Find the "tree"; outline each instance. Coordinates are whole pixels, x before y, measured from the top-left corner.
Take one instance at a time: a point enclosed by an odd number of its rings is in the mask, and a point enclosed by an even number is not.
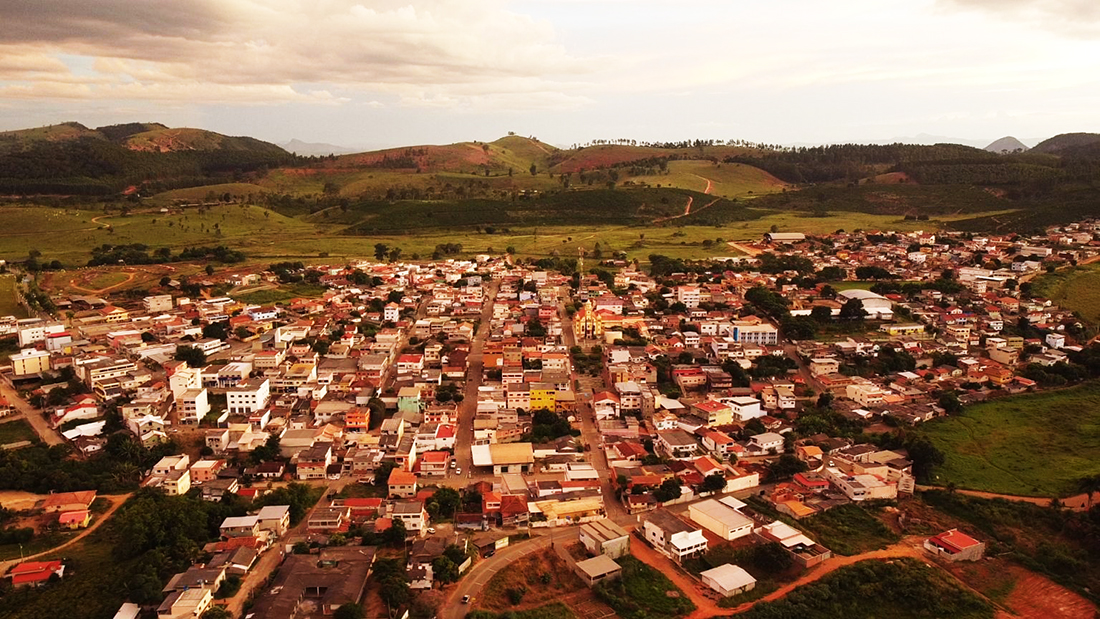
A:
[[[531,175],[534,176],[537,174],[537,166],[533,161],[529,169]]]
[[[278,459],[281,454],[281,440],[278,434],[270,434],[264,445],[257,447],[251,452],[250,457],[253,463],[257,464]]]
[[[702,492],[718,492],[723,490],[726,486],[726,480],[723,474],[719,473],[716,473],[706,476],[702,485]]]
[[[1089,511],[1093,507],[1094,494],[1100,491],[1100,475],[1093,475],[1080,478],[1077,482],[1077,486],[1078,490],[1087,495],[1087,507]]]
[[[856,298],[852,298],[845,302],[840,311],[840,318],[851,320],[863,320],[867,314],[864,308],[862,300]]]
[[[789,454],[783,454],[774,462],[769,465],[769,479],[772,481],[787,479],[798,473],[808,470],[807,464],[794,456]]]
[[[374,247],[374,254],[377,260],[383,260],[389,251],[389,245],[382,243],[376,243]]]
[[[665,502],[680,498],[682,494],[681,485],[677,478],[673,477],[664,481],[658,488],[653,491],[654,498],[661,502]]]
[[[232,619],[232,616],[228,610],[221,606],[213,606],[202,614],[201,619]]]
[[[832,320],[832,309],[826,306],[816,305],[811,309],[810,316],[813,320],[824,323]]]
[[[375,486],[383,487],[387,486],[389,477],[392,472],[397,466],[395,462],[391,461],[383,461],[375,470],[374,479],[373,481]]]
[[[440,556],[432,560],[433,576],[437,579],[444,583],[448,583],[457,581],[459,576],[458,565],[447,556]]]
[[[363,619],[365,615],[362,606],[357,603],[344,603],[339,606],[334,614],[334,619]]]
[[[215,270],[213,266],[208,264],[205,268],[205,272],[208,276],[212,276],[214,274]]]
[[[174,360],[186,362],[189,367],[196,368],[200,368],[206,365],[206,353],[200,349],[190,346],[178,346],[174,356]]]

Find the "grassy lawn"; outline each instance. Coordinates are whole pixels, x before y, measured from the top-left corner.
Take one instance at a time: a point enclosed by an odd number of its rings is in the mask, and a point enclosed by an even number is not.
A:
[[[40,535],[36,535],[30,542],[23,544],[21,549],[18,544],[0,545],[0,561],[10,560],[43,552],[60,545],[79,534],[78,532],[53,532]]]
[[[67,560],[65,576],[61,581],[37,590],[23,589],[5,595],[0,606],[0,619],[38,619],[42,617],[65,617],[69,619],[98,619],[112,616],[126,599],[126,585],[134,574],[134,568],[140,559],[119,561],[113,552],[116,542],[109,531],[110,527],[105,525],[61,553]],[[60,557],[48,556],[43,561]]]
[[[82,285],[93,290],[101,290],[112,287],[127,281],[130,279],[127,273],[119,271],[105,271],[95,275],[92,278]]]
[[[0,316],[15,316],[18,318],[23,318],[27,317],[27,312],[23,305],[16,300],[16,280],[14,276],[10,275],[0,276]]]
[[[938,448],[946,454],[946,463],[936,469],[934,482],[941,485],[953,483],[962,488],[1009,494],[1041,496],[1067,496],[1075,493],[1075,483],[1079,478],[1100,473],[1100,420],[1096,414],[1100,407],[1100,382],[1091,382],[1080,386],[1062,390],[1010,397],[966,407],[961,415],[929,422],[922,429]]]
[[[1036,295],[1049,298],[1059,305],[1080,313],[1083,318],[1094,325],[1100,323],[1100,264],[1094,263],[1048,274],[1044,274],[1033,281],[1033,290]]]
[[[576,615],[564,604],[560,602],[556,602],[547,605],[527,610],[509,611],[502,613],[495,613],[483,610],[476,610],[469,612],[466,616],[470,619],[513,619],[574,619]]]
[[[729,198],[743,197],[780,191],[787,185],[762,169],[742,164],[714,164],[708,161],[696,160],[669,161],[667,174],[632,177],[628,180],[656,185],[677,187],[702,192],[706,189],[707,181],[711,181],[711,195]]]
[[[8,444],[23,441],[32,441],[37,439],[36,433],[27,421],[23,419],[17,419],[15,420],[0,422],[0,445]]]
[[[876,619],[880,618],[909,619],[937,617],[957,619],[992,619],[995,611],[988,603],[961,587],[937,568],[912,559],[899,559],[891,562],[865,561],[842,568],[818,581],[799,588],[779,600],[759,604],[739,616],[748,619],[796,618],[801,619]]]
[[[263,305],[286,302],[296,298],[313,298],[322,296],[325,290],[323,286],[307,284],[291,284],[272,289],[264,289],[237,295],[230,295],[237,300],[244,303]]]
[[[883,548],[898,541],[900,537],[887,528],[876,516],[861,506],[849,504],[834,508],[801,521],[801,525],[811,532],[818,542],[840,555],[854,555]]]
[[[640,619],[684,616],[694,610],[695,606],[668,578],[648,565],[631,556],[625,556],[616,561],[622,566],[622,578],[599,583],[595,589],[599,597],[611,607],[622,619]],[[669,591],[680,593],[676,598],[668,595]]]

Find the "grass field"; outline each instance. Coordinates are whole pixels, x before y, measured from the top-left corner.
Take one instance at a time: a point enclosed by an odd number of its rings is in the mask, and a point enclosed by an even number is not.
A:
[[[306,284],[293,284],[271,289],[265,289],[237,294],[230,293],[231,297],[241,302],[250,304],[265,305],[285,302],[295,298],[311,298],[320,297],[325,292],[325,287]]]
[[[935,470],[935,484],[953,483],[962,488],[1009,494],[1041,496],[1066,496],[1075,494],[1075,482],[1079,478],[1100,473],[1100,382],[1091,382],[1074,388],[1005,398],[966,407],[961,415],[930,422],[922,430],[946,456],[946,463]]]
[[[899,559],[888,562],[869,560],[841,568],[813,583],[800,587],[781,599],[756,605],[740,616],[749,619],[777,619],[782,618],[817,619],[877,619],[881,618],[904,619],[948,618],[955,619],[994,619],[994,609],[986,602],[958,585],[956,581],[935,568],[915,559]]]
[[[1100,264],[1094,263],[1048,274],[1044,274],[1033,281],[1033,290],[1036,295],[1048,298],[1059,305],[1079,313],[1087,321],[1095,325],[1100,323]]]
[[[759,168],[742,164],[715,164],[707,161],[683,160],[668,163],[668,173],[649,176],[637,176],[630,179],[636,182],[644,182],[653,185],[670,186],[704,192],[707,186],[707,180],[711,181],[711,195],[734,198],[766,194],[780,191],[788,185]]]
[[[622,576],[618,579],[599,583],[596,588],[597,595],[617,612],[619,617],[626,619],[654,619],[679,617],[689,613],[695,609],[695,605],[663,574],[632,556],[624,556],[617,561],[622,567]],[[680,593],[678,597],[669,597],[668,592]]]
[[[901,539],[886,527],[882,522],[866,509],[854,504],[837,507],[801,521],[801,525],[810,530],[820,543],[840,555],[853,555],[883,548]]]
[[[0,422],[0,445],[8,444],[23,441],[31,441],[36,440],[37,436],[34,430],[26,420],[21,419]]]
[[[10,316],[14,315],[18,318],[24,318],[28,316],[25,307],[16,300],[16,280],[14,276],[8,275],[0,276],[0,316]]]
[[[202,202],[212,193],[220,197],[227,193],[235,197],[245,197],[251,194],[261,194],[271,190],[256,184],[246,183],[227,183],[187,188],[168,191],[156,195],[143,202],[151,206],[169,206],[179,202],[185,203]]]

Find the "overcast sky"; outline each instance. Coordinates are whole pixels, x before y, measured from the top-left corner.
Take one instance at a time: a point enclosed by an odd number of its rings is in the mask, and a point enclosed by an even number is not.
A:
[[[282,142],[292,138],[359,147],[494,139],[511,131],[563,146],[594,139],[674,140],[700,137],[786,143],[869,141],[924,134],[974,139],[1039,138],[1070,131],[1100,131],[1100,0],[71,0],[0,0],[0,130],[76,120],[90,126],[135,121],[154,121]]]

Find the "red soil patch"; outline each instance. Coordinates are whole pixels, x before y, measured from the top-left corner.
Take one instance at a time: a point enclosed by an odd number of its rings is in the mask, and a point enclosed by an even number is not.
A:
[[[1070,590],[1044,577],[1017,566],[1008,568],[1017,575],[1017,584],[1007,598],[1006,605],[1020,617],[1027,619],[1083,619],[1097,617],[1097,608],[1091,602]],[[998,614],[999,619],[1013,616],[1003,612]]]

